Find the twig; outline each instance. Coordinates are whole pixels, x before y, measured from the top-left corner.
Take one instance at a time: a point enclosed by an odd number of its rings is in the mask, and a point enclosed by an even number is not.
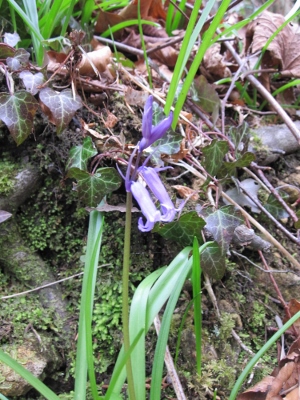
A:
[[[242,187],[239,181],[237,181],[239,185],[240,190],[247,195],[252,202],[254,202],[257,207],[274,223],[276,227],[280,230],[292,241],[298,245],[300,244],[299,240],[292,234],[281,224],[274,218],[272,214],[269,213],[266,208],[262,206],[263,205],[252,196],[250,195],[249,191]]]
[[[273,97],[257,79],[252,75],[248,75],[246,78],[261,94],[271,105],[274,108],[290,130],[298,142],[300,144],[300,133],[299,131],[289,116],[279,104]],[[233,47],[229,42],[225,42],[224,44],[230,52],[240,67],[244,63]]]
[[[240,210],[241,213],[264,235],[265,235],[266,239],[267,240],[271,243],[281,252],[284,257],[286,257],[295,268],[300,271],[300,264],[277,240],[254,218],[248,213],[238,204],[233,200],[224,192],[222,192],[222,196],[230,203]]]
[[[287,212],[290,215],[294,222],[298,222],[298,218],[295,213],[286,203],[264,175],[263,171],[258,167],[256,163],[252,162],[251,167],[256,171],[260,178],[264,183],[267,187],[268,189],[274,196],[281,205]]]
[[[84,272],[80,272],[69,277],[64,278],[54,282],[48,283],[44,285],[37,287],[36,288],[21,292],[11,295],[6,296],[2,296],[1,299],[2,300],[11,298],[16,297],[37,291],[43,289],[47,287],[52,286],[57,284],[74,278],[79,276],[83,275]],[[100,268],[111,265],[112,264],[104,264],[100,266],[97,267]]]
[[[172,382],[173,387],[177,397],[177,400],[187,400],[185,396],[184,392],[174,364],[172,357],[169,350],[168,346],[166,347],[165,358],[165,363],[167,368],[168,374]],[[157,315],[154,319],[154,323],[157,334],[158,335],[159,335],[160,329],[160,320],[158,316]]]

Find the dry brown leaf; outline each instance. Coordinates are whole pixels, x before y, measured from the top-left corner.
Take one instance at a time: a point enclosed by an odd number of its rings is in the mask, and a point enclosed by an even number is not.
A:
[[[295,299],[291,299],[288,304],[288,307],[292,318],[298,311],[300,311],[300,303],[299,301]],[[293,325],[299,332],[300,329],[300,317]],[[284,323],[287,322],[288,318],[285,318],[284,321]]]
[[[300,398],[300,386],[298,385],[299,386],[295,388],[285,396],[285,400],[299,400]]]
[[[108,67],[111,62],[112,52],[108,46],[103,46],[97,50],[83,54],[80,62],[78,66],[79,72],[82,75],[89,76],[93,77],[97,75],[97,71],[100,72],[104,72],[108,70]]]
[[[149,95],[147,92],[143,91],[139,91],[134,89],[130,87],[129,86],[125,93],[125,98],[126,102],[130,105],[140,105],[145,103]]]
[[[138,7],[138,0],[132,0],[127,6],[122,9],[119,13],[124,19],[125,20],[132,19],[136,19],[138,15],[137,13]],[[142,0],[140,3],[140,8],[141,18],[144,19],[148,16],[149,12],[149,10],[153,1],[154,0]]]
[[[219,79],[231,76],[231,72],[226,63],[224,57],[220,52],[222,46],[218,43],[216,43],[207,50],[204,56],[203,61],[203,66],[210,75],[215,79]]]
[[[237,397],[237,400],[265,400],[266,398],[266,394],[272,385],[273,382],[275,378],[271,376],[267,376],[264,378],[254,386],[241,394]]]
[[[180,185],[171,186],[177,190],[179,195],[183,198],[188,198],[192,200],[196,201],[200,198],[199,197],[198,193],[194,190],[188,187]]]
[[[152,52],[151,54],[151,58],[158,60],[169,67],[174,67],[176,63],[178,56],[178,51],[173,48],[174,47],[168,46],[161,49]],[[146,44],[147,49],[152,49],[156,47],[157,47],[157,42],[156,44],[152,43],[147,43],[149,44]]]
[[[296,363],[292,362],[288,362],[281,368],[278,374],[275,378],[273,382],[270,390],[267,395],[266,400],[274,400],[274,397],[277,396],[284,386],[284,385],[288,380],[291,376],[295,368]]]
[[[117,24],[126,20],[127,19],[117,13],[107,12],[100,10],[95,28],[95,33],[102,33],[108,29],[110,25],[111,27]],[[115,39],[119,38],[123,32],[119,31],[114,33],[114,35]]]
[[[288,24],[281,30],[270,44],[262,60],[262,68],[279,68],[282,76],[289,77],[300,77],[300,53],[299,49],[300,31],[295,29],[292,24]],[[281,15],[265,11],[256,19],[249,24],[246,33],[245,53],[251,50],[251,53],[261,50],[273,33],[285,22],[285,18]]]
[[[105,122],[105,126],[106,128],[110,128],[110,129],[114,127],[117,123],[118,122],[118,118],[112,113],[108,110],[106,110],[107,114],[107,117]]]

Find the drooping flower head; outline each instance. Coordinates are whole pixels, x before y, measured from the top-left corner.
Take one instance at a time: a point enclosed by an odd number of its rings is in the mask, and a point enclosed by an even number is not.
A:
[[[143,119],[142,120],[142,133],[143,137],[139,144],[139,152],[143,151],[157,140],[163,137],[164,135],[171,126],[173,119],[173,114],[171,111],[169,116],[164,119],[158,124],[155,126],[152,125],[153,111],[153,97],[154,96],[150,95],[145,103]]]
[[[163,136],[171,126],[173,117],[172,113],[157,125],[155,126],[152,125],[153,110],[153,96],[149,96],[145,105],[142,123],[142,130],[143,138],[131,155],[128,164],[126,175],[125,177],[119,169],[119,172],[125,181],[126,192],[131,192],[138,204],[146,220],[144,224],[143,217],[139,218],[138,227],[142,232],[146,232],[152,230],[156,222],[171,222],[175,217],[177,210],[174,206],[167,191],[159,177],[158,172],[167,168],[156,168],[146,167],[147,159],[142,166],[138,168],[141,152]],[[160,209],[157,208],[153,201],[147,188],[140,182],[136,180],[139,173],[142,176],[146,184],[160,203]],[[137,158],[134,166],[133,160],[138,150]]]

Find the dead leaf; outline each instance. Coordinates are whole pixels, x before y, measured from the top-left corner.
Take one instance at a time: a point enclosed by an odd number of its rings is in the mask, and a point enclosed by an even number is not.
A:
[[[143,91],[139,91],[134,89],[130,87],[129,86],[125,93],[125,98],[126,102],[130,105],[140,105],[145,103],[148,97],[149,96],[147,92]]]
[[[300,387],[299,385],[295,388],[285,396],[285,400],[299,400],[300,398]]]
[[[213,78],[215,80],[221,79],[226,77],[230,77],[232,75],[230,70],[228,67],[224,57],[220,52],[221,48],[221,44],[217,43],[216,43],[207,50],[204,56],[203,61],[203,66],[207,71]]]
[[[112,113],[108,110],[106,110],[107,114],[107,118],[105,122],[105,126],[106,128],[110,128],[110,129],[114,127],[117,123],[118,122],[118,118]]]
[[[188,198],[192,200],[197,201],[199,198],[198,192],[186,186],[180,185],[171,186],[177,190],[179,195],[183,198]]]
[[[273,382],[275,378],[271,376],[266,376],[259,382],[256,385],[249,389],[244,392],[237,397],[237,400],[265,400],[266,398],[266,394],[272,385]]]
[[[278,374],[275,378],[273,382],[270,390],[267,395],[266,400],[274,400],[274,397],[277,396],[282,389],[284,385],[288,380],[292,374],[295,368],[295,363],[293,362],[288,362],[281,368]]]
[[[278,68],[284,77],[300,77],[300,54],[299,49],[300,33],[299,29],[294,28],[292,24],[288,24],[281,30],[270,44],[262,59],[262,68]],[[271,36],[285,21],[285,19],[282,15],[264,11],[260,16],[249,24],[246,33],[245,52],[251,51],[251,53],[255,53],[263,48],[267,41]]]
[[[100,10],[95,28],[95,33],[101,34],[102,33],[108,29],[108,28],[118,24],[119,23],[124,21],[127,19],[116,13],[108,12],[101,10]],[[120,31],[114,33],[115,40],[121,37],[122,32]]]
[[[300,303],[299,301],[295,299],[291,299],[288,304],[288,306],[290,313],[291,317],[293,317],[299,310],[300,312]],[[300,317],[293,325],[299,332],[300,330]],[[288,318],[285,318],[284,321],[284,323],[287,322]]]
[[[97,73],[107,71],[108,66],[111,62],[112,52],[108,46],[102,46],[102,48],[94,51],[83,54],[80,62],[78,66],[79,72],[81,75],[90,76],[92,77],[97,76]]]

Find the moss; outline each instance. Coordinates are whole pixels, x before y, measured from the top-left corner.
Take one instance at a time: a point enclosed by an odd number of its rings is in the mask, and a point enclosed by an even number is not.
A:
[[[16,174],[16,173],[20,167],[8,161],[1,161],[0,164],[0,196],[8,196],[14,186],[14,182]]]
[[[76,195],[71,189],[71,185],[65,185],[48,177],[38,194],[33,195],[21,208],[17,216],[22,235],[33,251],[39,251],[43,258],[49,260],[53,266],[66,266],[72,262],[77,262],[84,244],[84,239],[87,229],[87,219],[88,215],[86,211],[78,205]]]

